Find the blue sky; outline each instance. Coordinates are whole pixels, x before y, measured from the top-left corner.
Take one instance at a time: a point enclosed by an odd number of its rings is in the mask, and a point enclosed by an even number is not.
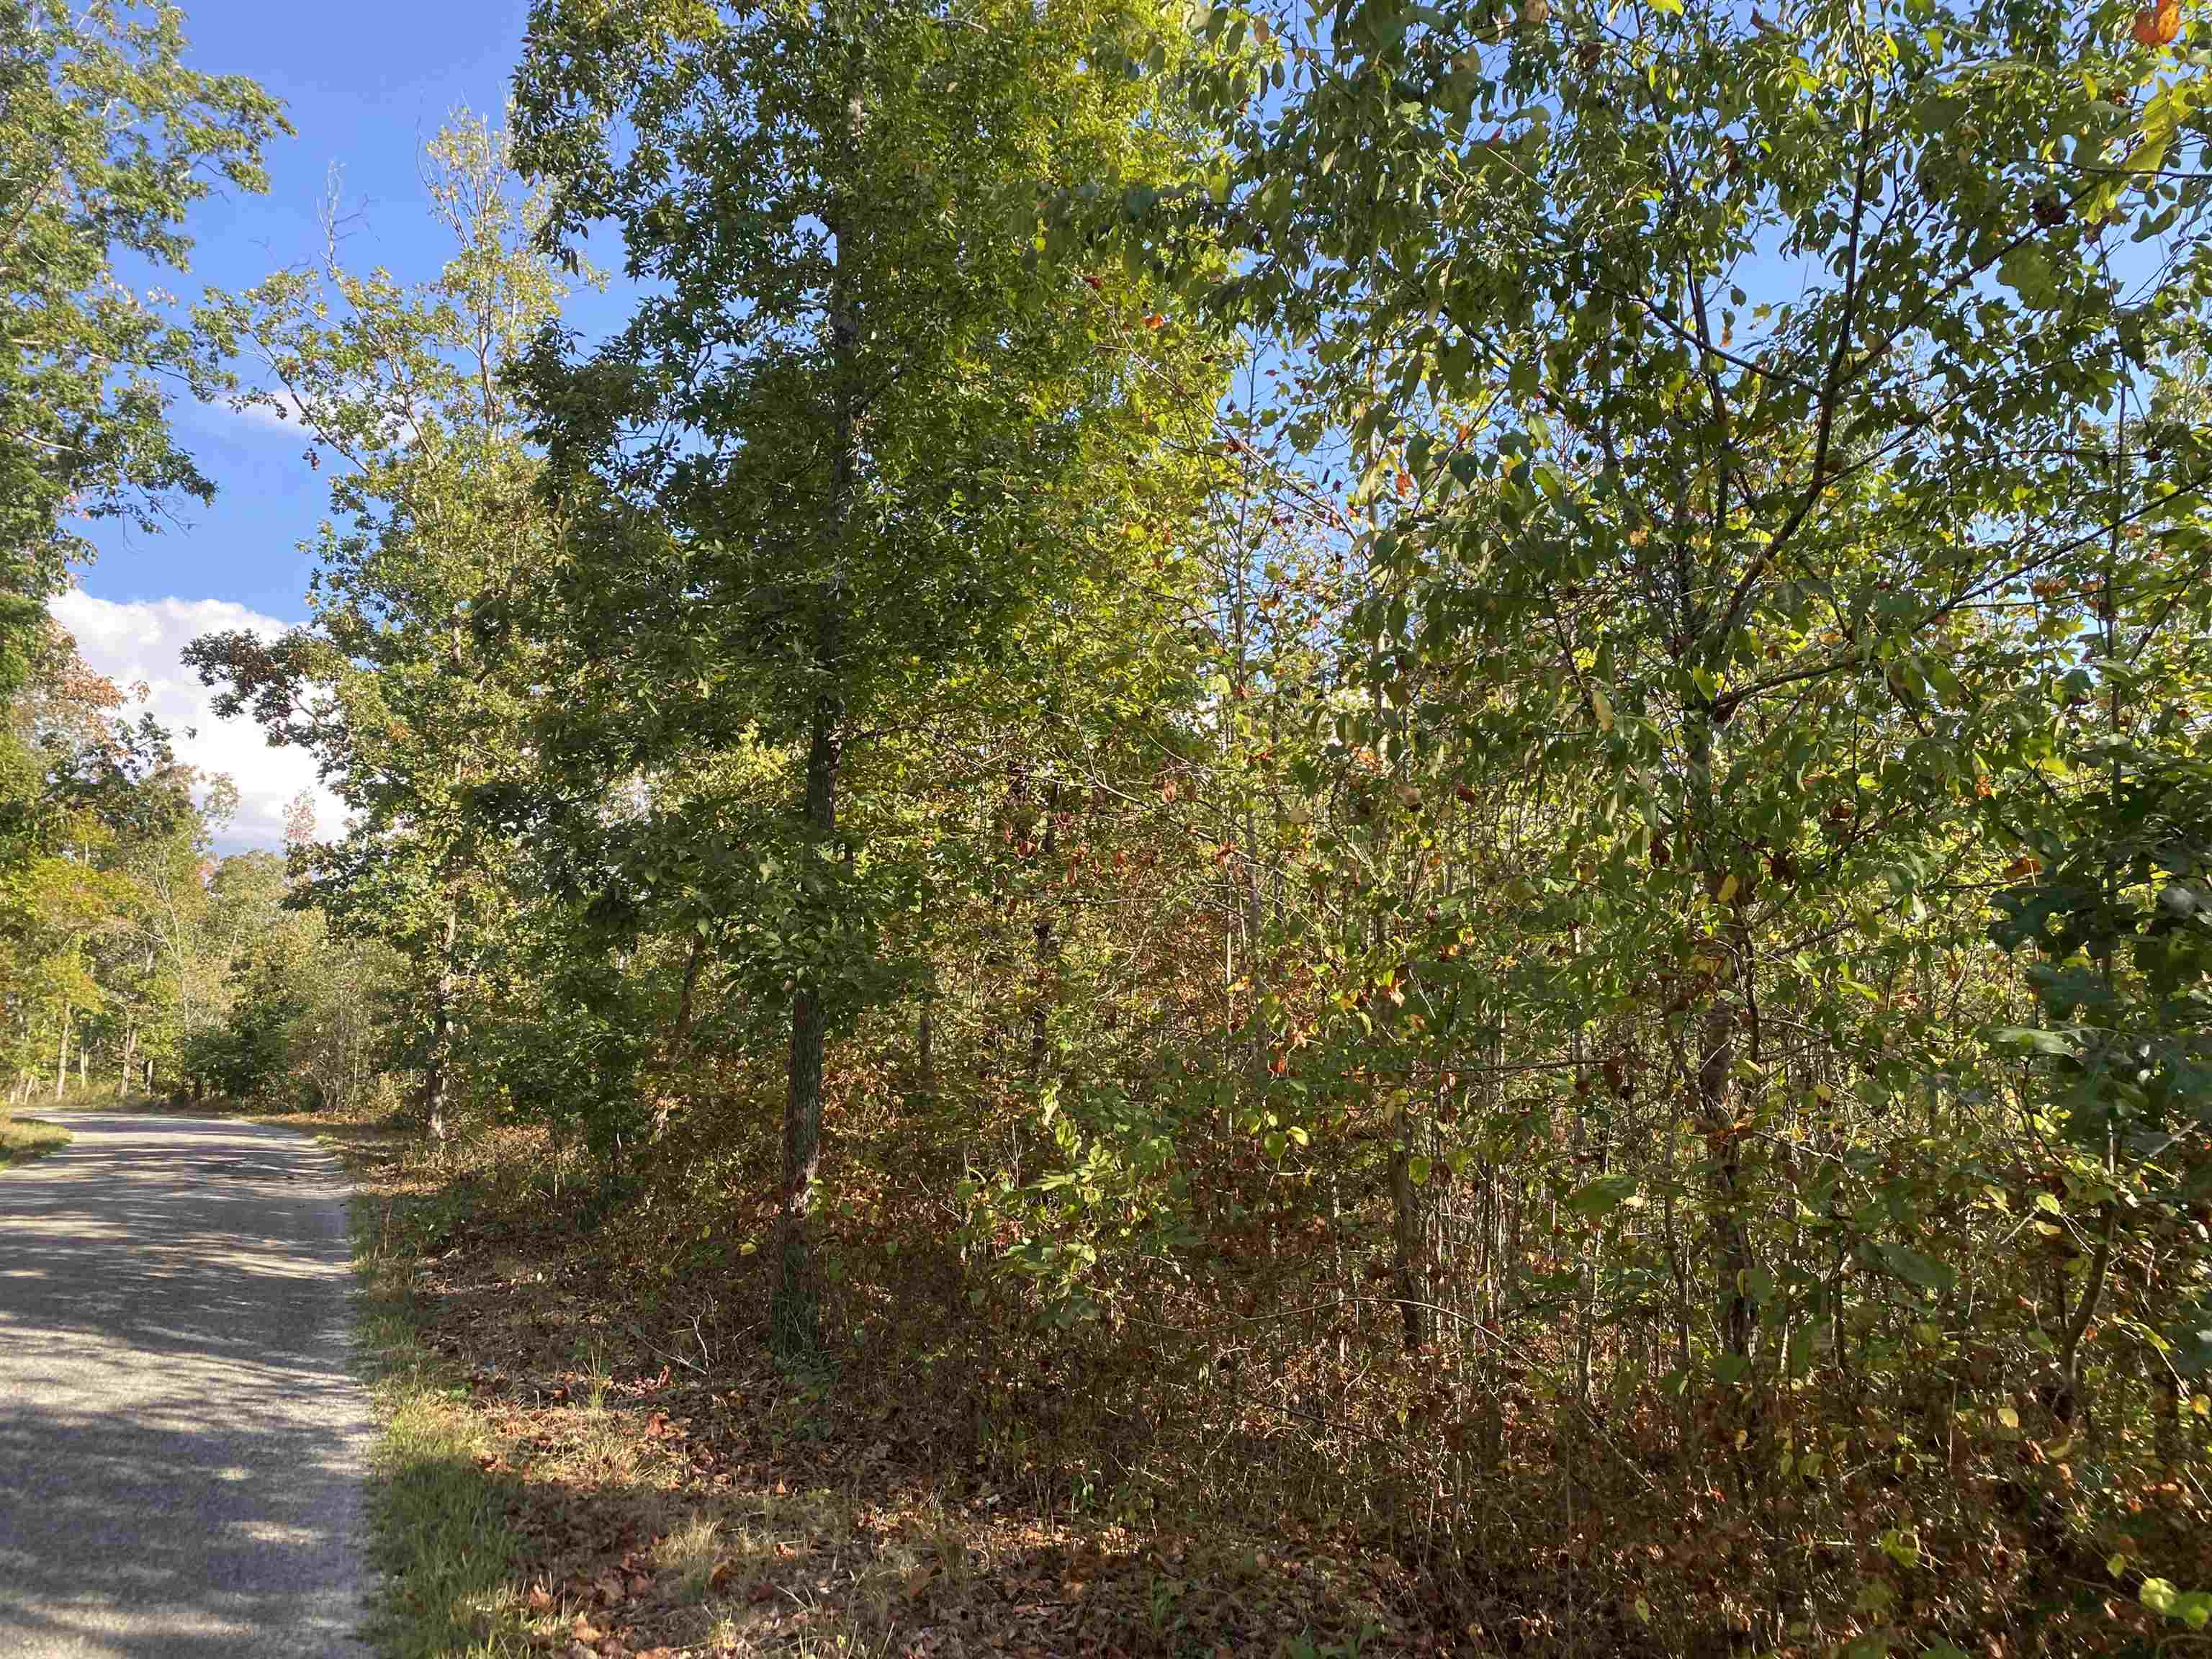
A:
[[[434,276],[447,251],[429,218],[416,167],[421,148],[457,106],[498,115],[520,49],[528,0],[375,0],[368,5],[278,4],[268,0],[185,0],[190,64],[206,72],[246,74],[283,100],[297,135],[270,148],[266,196],[216,195],[200,205],[191,225],[198,244],[188,276],[161,276],[160,284],[190,297],[209,286],[242,289],[319,252],[321,210],[333,165],[340,170],[340,202],[354,221],[344,250],[349,264],[386,266],[404,281]],[[311,761],[298,751],[270,750],[250,724],[215,720],[204,690],[177,658],[195,635],[219,628],[274,628],[302,619],[309,560],[299,550],[326,514],[325,481],[307,468],[297,430],[187,402],[173,411],[179,434],[220,491],[212,506],[186,505],[183,524],[152,536],[105,523],[89,527],[101,554],[53,608],[92,666],[127,687],[143,685],[146,706],[177,733],[184,758],[234,777],[243,798],[239,818],[218,840],[225,851],[279,843],[285,802],[316,783]],[[339,828],[337,803],[322,793],[317,813],[325,834]]]
[[[379,0],[362,5],[276,4],[266,0],[186,0],[189,61],[203,71],[245,73],[283,100],[298,137],[277,141],[269,156],[271,190],[264,198],[222,193],[201,204],[192,222],[198,246],[190,278],[170,284],[188,295],[208,285],[239,289],[314,255],[319,246],[319,213],[332,166],[340,168],[341,202],[359,217],[346,245],[349,264],[387,265],[404,279],[434,275],[444,250],[428,219],[416,166],[421,145],[459,105],[495,114],[503,106],[520,41],[527,0]],[[325,509],[322,482],[305,466],[296,432],[187,404],[175,411],[179,433],[222,492],[212,507],[191,507],[185,526],[155,537],[100,527],[101,557],[82,574],[84,592],[114,602],[215,597],[283,620],[301,618],[307,564],[296,545],[311,534]]]

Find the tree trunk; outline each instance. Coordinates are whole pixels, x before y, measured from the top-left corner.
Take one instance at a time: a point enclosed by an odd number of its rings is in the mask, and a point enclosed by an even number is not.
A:
[[[2053,1415],[2063,1422],[2073,1420],[2081,1391],[2081,1351],[2088,1330],[2094,1322],[2108,1276],[2114,1242],[2117,1206],[2109,1200],[2101,1206],[2098,1239],[2079,1303],[2063,1329],[2058,1361],[2058,1375],[2050,1403]]]
[[[676,1018],[663,1052],[654,1106],[653,1139],[657,1141],[665,1133],[670,1119],[672,1087],[688,1043],[693,1018],[696,988],[705,957],[705,940],[695,930],[690,942]]]
[[[422,1109],[426,1126],[434,1142],[442,1152],[447,1136],[447,1111],[449,1092],[450,1055],[453,1028],[453,1004],[455,985],[453,955],[458,927],[458,908],[449,907],[444,927],[434,998],[432,1042],[424,1078]]]
[[[1748,1358],[1757,1311],[1748,1291],[1752,1259],[1743,1202],[1742,1142],[1735,1121],[1735,1007],[1724,986],[1727,965],[1717,966],[1699,993],[1704,1002],[1691,1023],[1698,1047],[1691,1058],[1695,1128],[1705,1137],[1714,1237],[1715,1289],[1721,1338],[1725,1353],[1739,1359]],[[1731,860],[1723,854],[1713,781],[1717,769],[1715,718],[1709,710],[1694,711],[1690,717],[1691,843],[1700,882],[1711,902],[1723,909],[1747,898],[1733,889]],[[1729,932],[1739,958],[1732,964],[1735,976],[1747,988],[1754,969],[1747,936],[1740,924]]]
[[[1733,1076],[1735,1057],[1733,1010],[1717,996],[1702,1021],[1700,1062],[1696,1078],[1698,1126],[1707,1138],[1714,1207],[1716,1290],[1724,1352],[1739,1358],[1748,1357],[1756,1311],[1747,1289],[1752,1255],[1743,1215],[1741,1157],[1732,1111]]]
[[[1046,1054],[1050,997],[1049,987],[1056,961],[1053,912],[1051,908],[1052,865],[1057,852],[1056,820],[1062,796],[1060,781],[1054,781],[1045,810],[1040,854],[1040,878],[1042,887],[1033,924],[1035,983],[1028,1068],[1033,1079],[1041,1075]]]
[[[828,302],[835,467],[822,530],[827,564],[814,599],[813,692],[805,780],[802,895],[813,896],[830,878],[827,854],[836,840],[836,788],[844,743],[842,576],[860,474],[862,400],[855,367],[860,330],[847,252],[855,227],[842,211],[828,215],[837,252]],[[799,974],[793,990],[782,1155],[782,1188],[769,1318],[770,1346],[787,1358],[804,1358],[819,1348],[820,1289],[810,1231],[819,1163],[827,987],[822,969],[811,966]],[[866,121],[855,41],[845,111],[854,163]]]
[[[53,1093],[54,1100],[61,1100],[65,1082],[70,1021],[70,1008],[64,1003],[61,1016],[57,1068]]]
[[[1401,1312],[1403,1346],[1408,1352],[1417,1352],[1431,1339],[1432,1312],[1425,1269],[1425,1229],[1419,1188],[1413,1178],[1410,1152],[1411,1112],[1405,1118],[1401,1140],[1392,1155],[1389,1171],[1393,1200],[1394,1284]]]
[[[933,1100],[936,1093],[936,1078],[934,1064],[934,993],[926,992],[916,1024],[916,1082],[919,1098],[924,1102]]]
[[[818,1165],[826,1025],[823,987],[817,978],[802,975],[794,989],[782,1154],[783,1181],[777,1249],[777,1275],[771,1299],[770,1326],[772,1346],[786,1356],[804,1356],[819,1346],[819,1286],[811,1250],[811,1221]],[[835,692],[825,690],[817,696],[810,734],[805,798],[806,884],[828,878],[817,849],[830,843],[836,834],[836,781],[842,746],[842,707]]]

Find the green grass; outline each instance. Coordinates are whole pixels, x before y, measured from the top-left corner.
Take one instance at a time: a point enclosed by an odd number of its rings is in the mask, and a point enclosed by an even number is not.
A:
[[[422,1342],[409,1289],[411,1255],[387,1240],[387,1218],[373,1200],[356,1200],[353,1218],[356,1270],[362,1280],[360,1328],[362,1358],[375,1387],[382,1424],[372,1473],[370,1510],[379,1565],[387,1576],[368,1631],[380,1651],[393,1659],[501,1659],[529,1653],[514,1579],[519,1543],[506,1521],[507,1496],[478,1462],[483,1443],[467,1409],[465,1388]]]
[[[19,1119],[0,1113],[0,1170],[23,1164],[68,1144],[72,1138],[69,1131],[60,1126]]]

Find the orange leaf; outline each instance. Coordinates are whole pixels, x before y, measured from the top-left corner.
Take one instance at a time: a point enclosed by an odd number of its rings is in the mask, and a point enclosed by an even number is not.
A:
[[[2137,44],[2148,47],[2170,44],[2178,35],[2180,24],[2179,0],[2160,0],[2159,3],[2142,9],[2135,16],[2132,32]]]

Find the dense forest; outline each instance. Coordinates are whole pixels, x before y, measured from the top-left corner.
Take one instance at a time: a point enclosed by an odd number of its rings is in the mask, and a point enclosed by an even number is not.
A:
[[[504,118],[456,117],[423,157],[450,263],[421,285],[326,252],[250,290],[155,303],[125,272],[187,262],[192,206],[212,187],[253,190],[285,115],[251,83],[193,70],[172,9],[0,0],[0,992],[15,1099],[98,1086],[402,1120],[441,1158],[495,1144],[539,1205],[589,1218],[658,1286],[708,1287],[723,1339],[958,1403],[977,1467],[1024,1468],[1131,1526],[1255,1517],[1402,1565],[1470,1651],[1992,1654],[2196,1651],[2212,1612],[2212,169],[2205,26],[2180,5],[2021,0],[1450,0],[1191,9],[1160,0],[536,0]],[[345,818],[295,817],[286,854],[212,855],[228,797],[46,619],[98,514],[163,515],[208,489],[167,421],[174,397],[257,404],[290,420],[330,491],[303,626],[200,638],[188,656],[225,711],[313,756]],[[567,319],[584,288],[621,300],[622,325],[586,335]]]

